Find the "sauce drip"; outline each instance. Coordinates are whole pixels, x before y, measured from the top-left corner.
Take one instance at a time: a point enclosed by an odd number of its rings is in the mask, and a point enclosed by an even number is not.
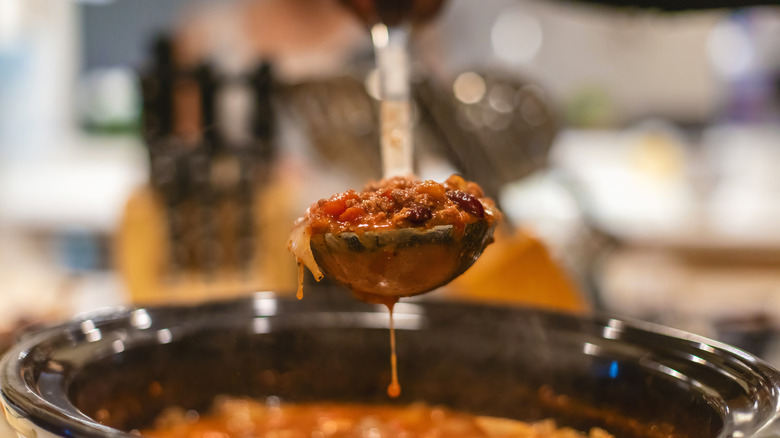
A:
[[[389,314],[389,328],[391,355],[391,382],[387,389],[388,396],[395,399],[401,395],[401,387],[399,383],[397,368],[396,340],[395,336],[394,317],[393,311],[395,303],[398,301],[398,297],[380,295],[361,292],[354,290],[353,295],[360,300],[368,303],[381,304],[387,307]],[[300,260],[298,263],[298,288],[296,296],[300,301],[303,297],[304,269],[304,265]]]
[[[393,311],[395,303],[397,303],[399,298],[394,296],[389,296],[369,293],[353,290],[353,294],[357,299],[368,303],[385,305],[389,312],[389,327],[391,354],[391,382],[387,389],[388,396],[392,398],[396,398],[400,396],[401,392],[401,388],[398,377],[397,368],[396,342],[395,338],[394,315]]]
[[[391,348],[391,374],[392,372],[391,382],[387,389],[388,396],[392,398],[396,398],[400,396],[401,392],[401,388],[398,380],[397,369],[397,365],[396,344],[394,322],[393,312],[394,302],[387,304],[389,315],[390,344]]]
[[[296,296],[298,300],[302,300],[303,298],[304,273],[304,266],[302,262],[300,261],[299,260],[297,264],[298,268],[298,286]]]

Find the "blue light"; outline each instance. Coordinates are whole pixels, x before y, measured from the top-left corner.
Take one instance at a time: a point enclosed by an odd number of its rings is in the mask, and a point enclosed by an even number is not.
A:
[[[619,369],[617,361],[612,361],[609,368],[609,377],[615,379],[613,378],[617,378]]]

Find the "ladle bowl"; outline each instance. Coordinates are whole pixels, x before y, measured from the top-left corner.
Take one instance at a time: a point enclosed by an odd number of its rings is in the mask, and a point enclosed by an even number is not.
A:
[[[373,296],[392,298],[411,296],[430,291],[449,282],[467,270],[480,256],[487,244],[491,242],[495,226],[483,219],[467,225],[462,231],[451,225],[436,226],[431,228],[406,228],[368,231],[360,233],[346,232],[335,234],[316,234],[311,236],[311,249],[318,266],[327,277],[352,290],[358,297]]]

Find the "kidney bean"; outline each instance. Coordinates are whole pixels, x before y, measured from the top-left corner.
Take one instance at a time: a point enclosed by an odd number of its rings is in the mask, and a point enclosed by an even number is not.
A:
[[[410,222],[414,224],[421,224],[431,219],[432,215],[431,210],[424,206],[420,205],[414,205],[409,207],[407,212],[406,219]]]
[[[458,205],[462,209],[471,214],[481,219],[484,217],[484,208],[479,200],[469,193],[459,190],[447,191],[447,197]]]

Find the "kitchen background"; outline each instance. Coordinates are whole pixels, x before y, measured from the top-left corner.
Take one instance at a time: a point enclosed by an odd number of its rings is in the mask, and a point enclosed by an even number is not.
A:
[[[2,0],[0,8],[0,327],[7,345],[21,326],[52,323],[102,306],[215,298],[258,289],[293,290],[295,282],[294,262],[284,249],[290,224],[311,202],[378,176],[370,40],[363,26],[335,2],[324,0],[187,1],[179,0]],[[554,0],[451,0],[434,20],[415,30],[414,45],[420,174],[436,179],[458,170],[482,183],[499,200],[514,230],[503,245],[485,254],[484,266],[457,290],[438,292],[424,299],[464,299],[551,306],[569,310],[589,308],[656,321],[739,345],[780,366],[780,353],[771,342],[780,313],[780,9],[775,7],[669,13]]]

